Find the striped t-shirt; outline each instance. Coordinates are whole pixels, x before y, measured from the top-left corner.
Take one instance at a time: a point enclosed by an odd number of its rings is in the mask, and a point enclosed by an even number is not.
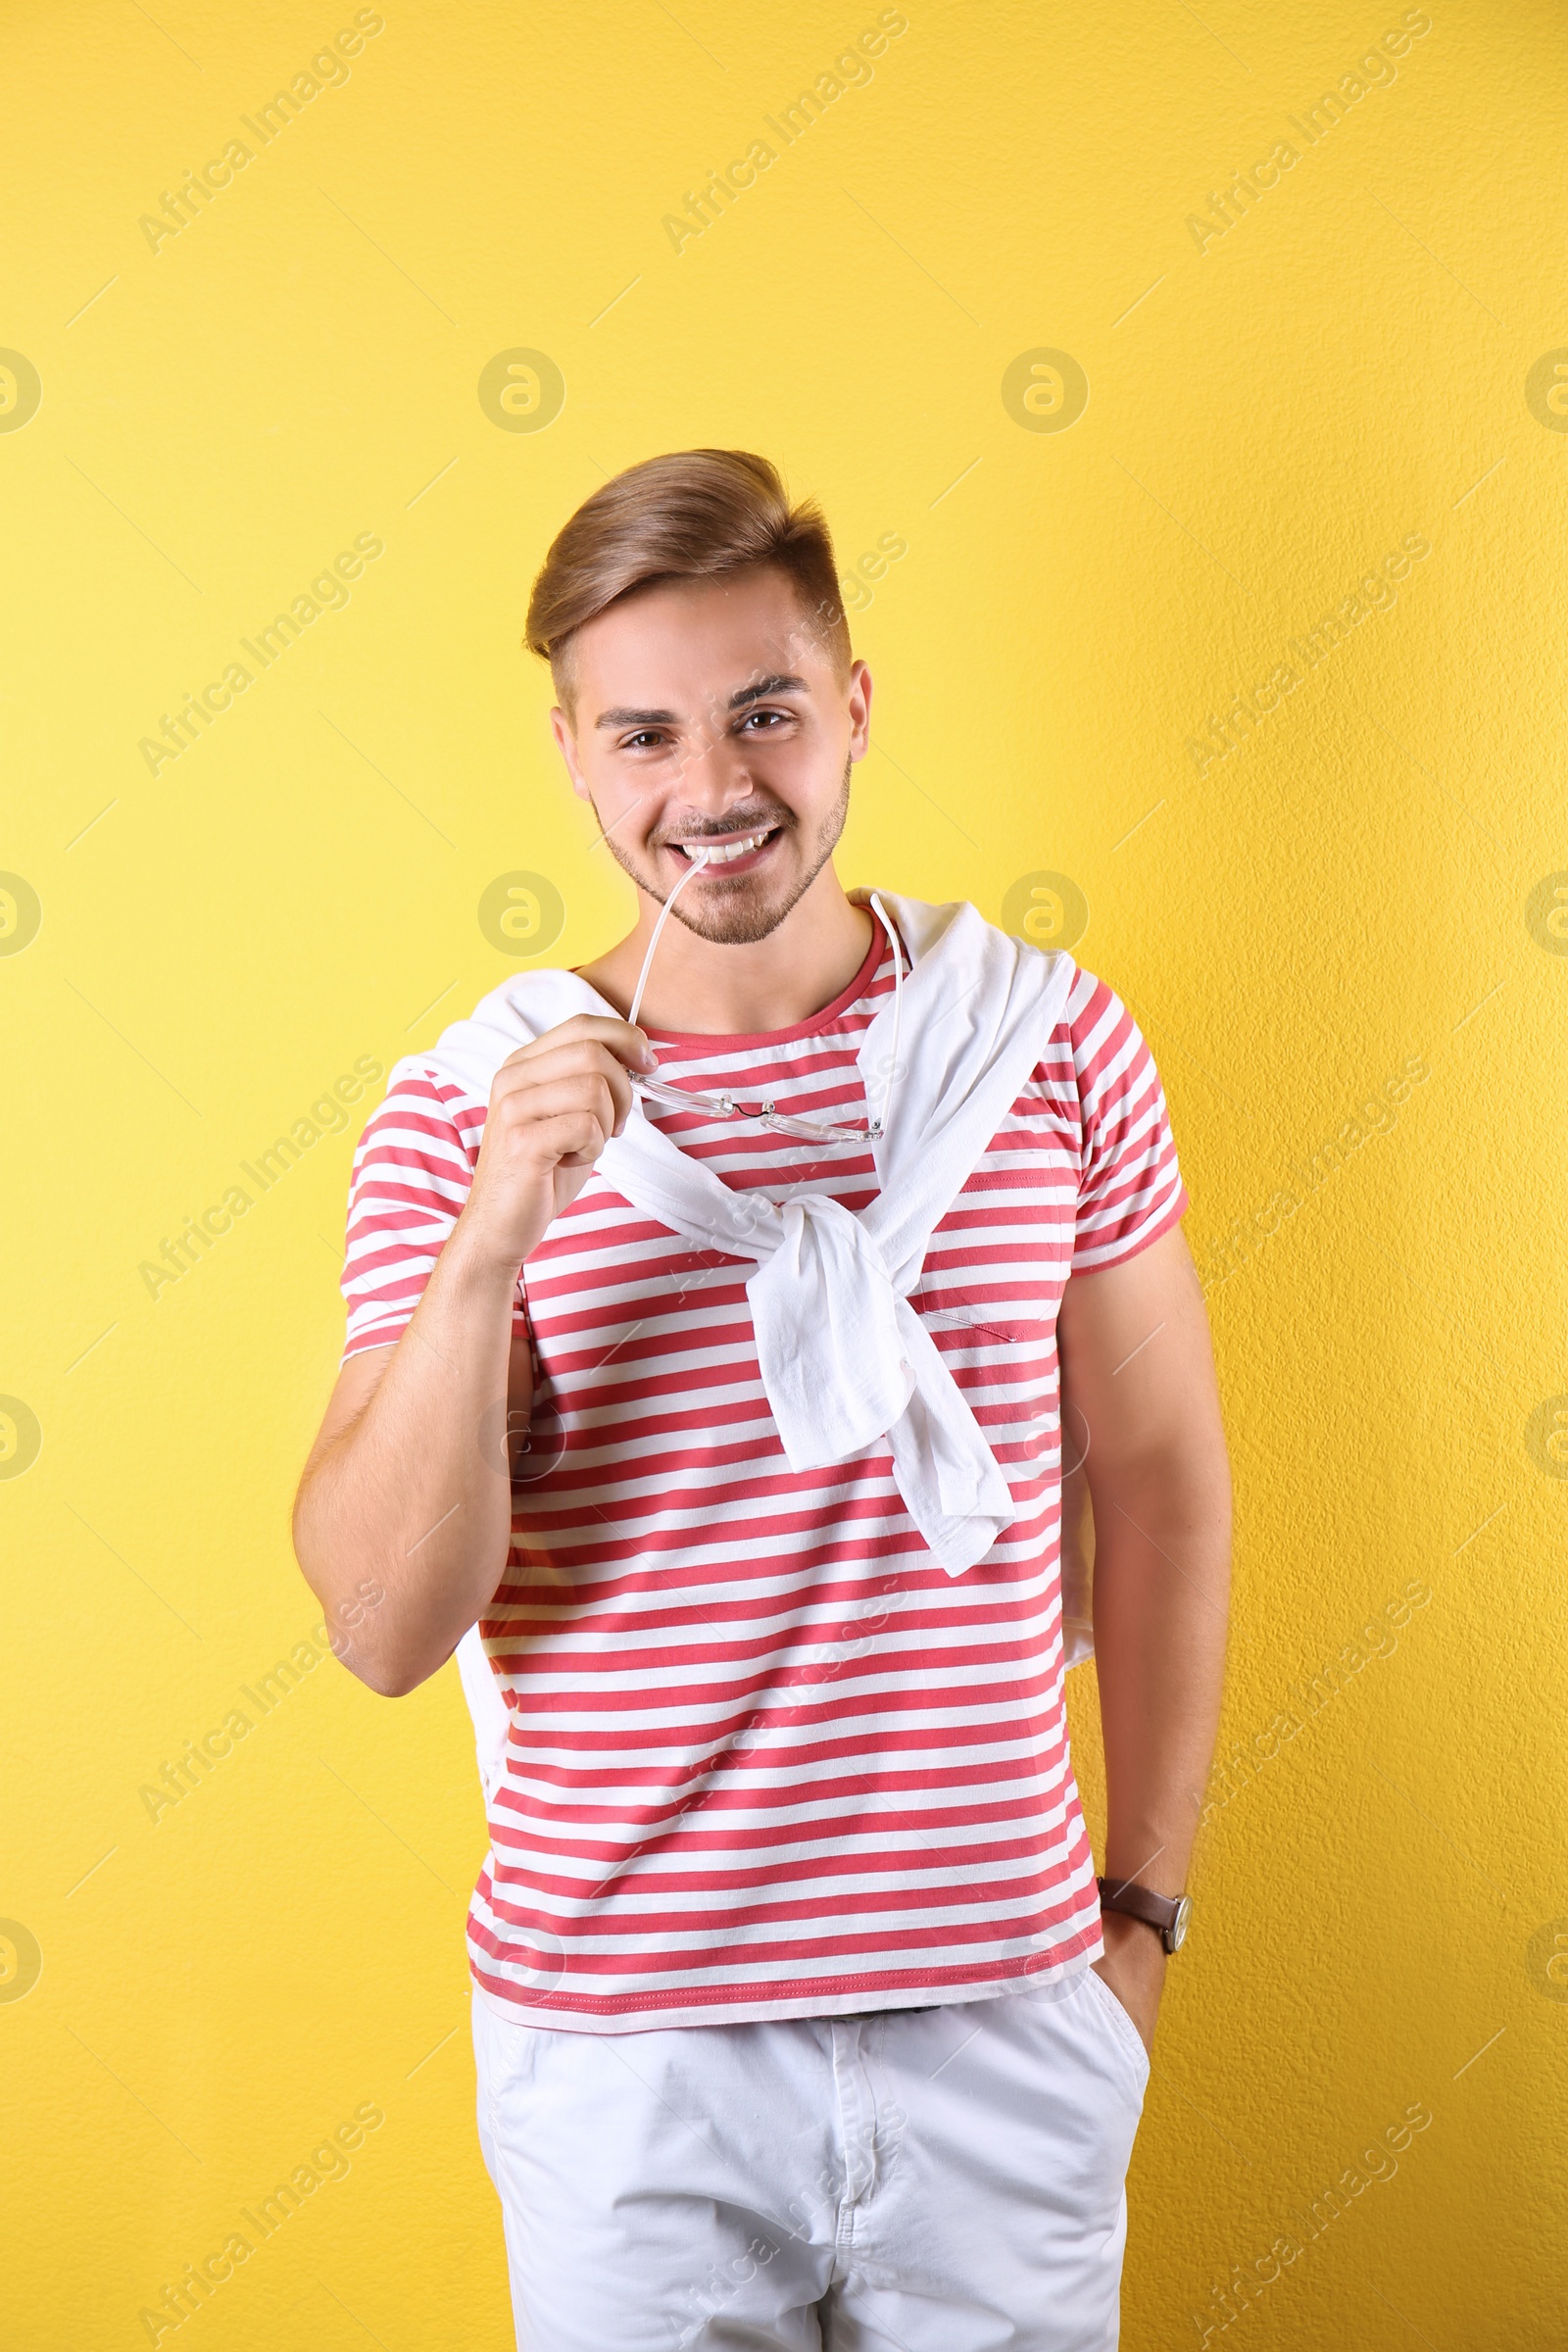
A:
[[[509,1712],[506,1763],[487,1809],[491,1843],[468,1913],[469,1963],[481,1997],[517,2022],[605,2032],[970,1999],[1099,1955],[1099,1904],[1066,1734],[1058,1572],[1060,1450],[1055,1323],[1067,1276],[1124,1261],[1179,1221],[1187,1205],[1158,1075],[1141,1033],[1115,993],[1081,967],[1030,1079],[933,1237],[911,1299],[985,1432],[1011,1490],[1017,1517],[979,1565],[950,1579],[907,1517],[884,1443],[831,1468],[790,1471],[762,1390],[744,1281],[755,1261],[692,1248],[632,1206],[596,1171],[522,1266],[514,1317],[530,1336],[537,1384],[529,1449],[518,1466],[507,1567],[479,1629]],[[399,1063],[354,1155],[343,1286],[349,1311],[345,1356],[397,1341],[466,1200],[487,1108],[441,1074],[438,1050]],[[858,1044],[893,982],[892,953],[881,929],[851,986],[809,1021],[758,1037],[651,1031],[662,1080],[823,1122],[865,1120]],[[868,1149],[809,1146],[749,1121],[667,1109],[648,1100],[647,1114],[735,1190],[828,1192],[853,1211],[878,1185]]]

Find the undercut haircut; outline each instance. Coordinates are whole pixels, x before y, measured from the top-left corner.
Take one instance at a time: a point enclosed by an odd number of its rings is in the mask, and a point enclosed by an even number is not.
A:
[[[767,564],[786,572],[794,583],[805,628],[826,653],[843,680],[854,659],[829,530],[819,508],[810,500],[792,505],[776,467],[764,458],[747,452],[705,448],[658,456],[626,469],[593,492],[555,537],[530,594],[523,643],[549,663],[559,702],[575,726],[573,641],[579,628],[632,592],[670,580],[718,579]]]

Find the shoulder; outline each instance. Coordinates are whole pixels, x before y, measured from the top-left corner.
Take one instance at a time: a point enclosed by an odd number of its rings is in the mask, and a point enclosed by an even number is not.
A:
[[[1141,1048],[1145,1040],[1125,1002],[1111,984],[1087,967],[1075,964],[1072,983],[1058,1027],[1070,1043],[1075,1063],[1084,1075],[1099,1076],[1118,1054],[1125,1053],[1135,1039]]]
[[[1119,993],[1099,974],[1067,957],[1071,970],[1035,1073],[1035,1082],[1062,1107],[1070,1107],[1085,1120],[1104,1115],[1114,1105],[1159,1083],[1153,1059],[1140,1025]]]
[[[1020,1020],[1059,1026],[1066,1012],[1078,1007],[1082,995],[1080,968],[1066,951],[1047,949],[1007,931],[984,916],[972,902],[930,903],[890,893],[859,889],[848,895],[865,905],[875,896],[892,915],[908,956],[912,977],[926,964],[940,988],[972,1000],[982,1019],[994,1018],[1004,1028]]]

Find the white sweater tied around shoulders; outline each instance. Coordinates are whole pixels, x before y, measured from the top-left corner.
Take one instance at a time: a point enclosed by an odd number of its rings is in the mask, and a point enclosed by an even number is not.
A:
[[[888,1090],[870,1081],[889,1066],[894,1005],[886,1001],[862,1035],[857,1058],[869,1100],[887,1095],[883,1133],[870,1144],[880,1190],[856,1213],[826,1195],[793,1187],[779,1202],[757,1191],[734,1191],[663,1134],[635,1102],[623,1132],[604,1146],[596,1170],[624,1200],[695,1248],[755,1261],[746,1282],[762,1385],[786,1460],[797,1473],[850,1460],[885,1441],[891,1449],[894,1482],[916,1528],[948,1575],[957,1577],[981,1560],[1016,1515],[1008,1486],[990,1445],[907,1296],[918,1284],[928,1244],[1037,1066],[1065,1006],[1076,967],[1068,954],[1041,952],[1003,933],[966,903],[940,905],[880,893],[907,952],[898,1081]],[[405,1058],[388,1081],[430,1068],[480,1102],[509,1054],[575,1014],[620,1015],[583,980],[568,970],[545,969],[509,978],[426,1053]],[[481,1671],[487,1716],[498,1695],[472,1635],[464,1684],[474,1709]]]
[[[1000,932],[967,904],[937,906],[882,893],[910,957],[904,998],[901,1074],[889,1092],[883,1134],[871,1144],[880,1191],[863,1209],[852,1213],[827,1195],[793,1189],[779,1203],[755,1191],[736,1192],[666,1137],[635,1103],[624,1130],[600,1152],[598,1174],[635,1207],[695,1247],[756,1261],[747,1283],[762,1386],[791,1470],[806,1471],[852,1459],[886,1438],[899,1491],[918,1530],[949,1575],[957,1576],[981,1558],[1014,1516],[1008,1486],[964,1397],[907,1298],[919,1281],[928,1243],[1039,1063],[1065,1004],[1075,968],[1068,955],[1042,953]],[[558,968],[514,976],[483,1000],[471,1018],[449,1026],[432,1052],[408,1058],[393,1074],[432,1067],[477,1100],[486,1100],[497,1069],[518,1048],[578,1013],[620,1016],[579,976]],[[893,1012],[887,1002],[863,1033],[857,1057],[862,1077],[887,1067]]]

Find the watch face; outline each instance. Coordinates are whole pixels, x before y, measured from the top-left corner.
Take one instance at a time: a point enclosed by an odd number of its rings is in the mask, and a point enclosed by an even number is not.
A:
[[[1170,1931],[1170,1950],[1178,1950],[1186,1937],[1192,1909],[1191,1897],[1183,1896],[1179,1902],[1176,1916]]]

